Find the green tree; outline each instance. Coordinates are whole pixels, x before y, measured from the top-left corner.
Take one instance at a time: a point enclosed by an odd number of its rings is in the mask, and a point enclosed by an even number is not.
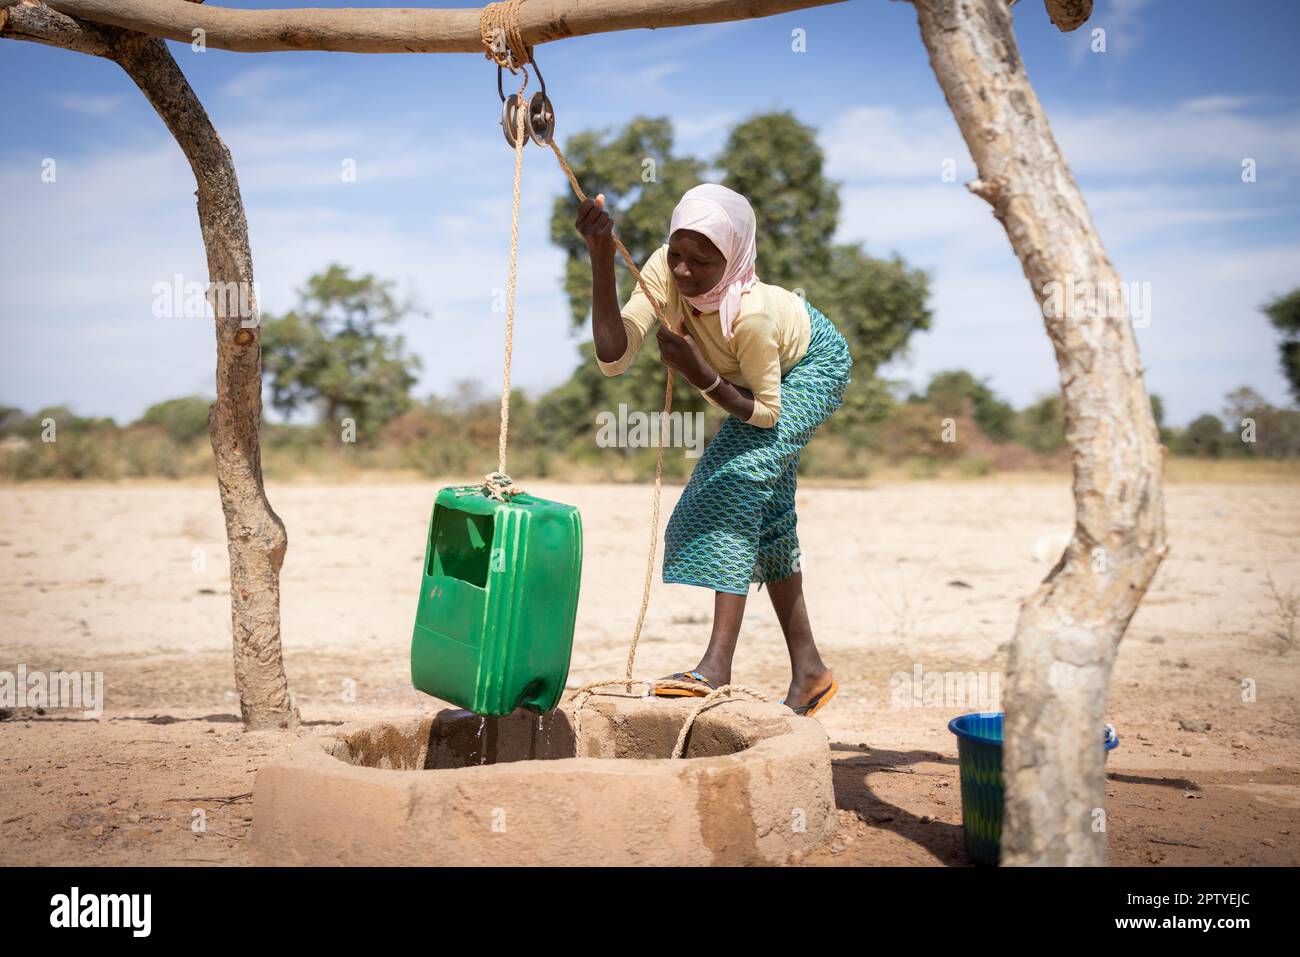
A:
[[[9,435],[15,433],[26,420],[26,416],[20,408],[0,405],[0,435]]]
[[[1045,453],[1059,450],[1065,443],[1063,406],[1060,395],[1056,392],[1045,396],[1019,412],[1016,418],[1015,434],[1018,441],[1032,450]]]
[[[172,438],[178,442],[187,443],[199,437],[207,434],[207,419],[209,406],[213,400],[199,396],[189,396],[166,401],[150,406],[136,423],[159,426]]]
[[[1215,458],[1221,458],[1228,449],[1228,437],[1224,430],[1222,420],[1211,414],[1205,414],[1192,421],[1181,436],[1178,442],[1179,451],[1185,454]]]
[[[353,277],[348,269],[332,263],[323,273],[311,276],[299,293],[299,307],[279,317],[263,316],[263,373],[271,389],[272,405],[289,415],[303,407],[316,407],[322,423],[337,425],[344,416],[355,420],[358,440],[367,441],[375,437],[385,422],[411,407],[410,391],[420,365],[418,357],[406,354],[404,337],[383,331],[413,310],[410,304],[397,301],[392,292],[392,282],[378,280],[371,274]]]
[[[1153,393],[1149,395],[1149,399],[1155,423],[1159,429],[1164,425],[1164,416],[1165,412],[1162,398],[1158,395]]]
[[[920,397],[946,415],[955,415],[960,412],[965,399],[971,399],[973,416],[982,431],[991,438],[1000,442],[1009,440],[1012,436],[1015,411],[1010,404],[998,398],[988,386],[986,380],[978,380],[969,372],[962,370],[950,370],[935,374],[931,379],[924,396]]]
[[[1172,447],[1176,442],[1176,432],[1165,424],[1165,411],[1162,398],[1158,394],[1151,393],[1149,398],[1153,416],[1158,432],[1159,441],[1167,447]]]
[[[1282,335],[1282,340],[1279,344],[1279,348],[1282,367],[1289,384],[1293,400],[1300,404],[1300,287],[1289,293],[1278,297],[1262,307],[1262,311],[1267,315],[1271,323]]]
[[[588,196],[603,192],[618,234],[639,268],[666,239],[672,211],[685,191],[703,181],[717,181],[745,195],[755,210],[758,240],[756,269],[761,281],[798,291],[832,319],[847,339],[854,360],[853,379],[833,428],[882,419],[891,404],[886,385],[875,377],[876,367],[902,354],[911,333],[930,326],[927,277],[895,256],[887,260],[870,257],[859,244],[833,244],[840,208],[837,184],[824,176],[822,153],[813,131],[787,112],[757,115],[734,127],[714,164],[674,155],[673,131],[667,118],[634,118],[622,132],[583,132],[566,143],[565,155]],[[645,351],[623,376],[606,377],[596,368],[589,336],[580,346],[582,362],[569,381],[543,398],[538,416],[571,438],[594,427],[595,412],[626,402],[633,408],[651,410],[661,407],[665,375],[653,341],[642,344]],[[579,200],[569,190],[554,203],[551,239],[567,253],[565,284],[575,328],[590,322],[591,272],[586,246],[574,227]],[[705,411],[716,424],[722,417],[691,388],[677,385],[672,407],[685,412]],[[620,301],[626,302],[636,281],[618,256]],[[717,169],[721,175],[705,175],[707,169]]]
[[[31,439],[39,438],[45,430],[46,420],[53,420],[57,434],[76,434],[109,432],[117,428],[116,423],[112,417],[86,417],[78,416],[65,406],[51,406],[39,410],[21,422],[14,425],[12,431]]]
[[[1248,387],[1241,387],[1225,396],[1226,428],[1230,447],[1235,447],[1243,455],[1273,458],[1285,458],[1300,455],[1300,411],[1282,409],[1272,406],[1259,393]]]
[[[588,196],[604,193],[606,206],[615,220],[616,232],[639,268],[666,239],[666,228],[680,195],[703,179],[706,169],[700,160],[673,156],[673,132],[669,119],[636,117],[621,131],[613,134],[609,128],[575,134],[564,146],[566,157]],[[580,363],[566,383],[542,397],[538,413],[542,422],[565,444],[595,429],[595,412],[625,403],[632,409],[653,410],[662,406],[666,367],[641,355],[623,376],[605,377],[596,365],[589,329],[579,346]],[[570,317],[576,333],[589,321],[591,305],[591,266],[585,243],[574,227],[579,201],[570,189],[555,200],[551,224],[551,240],[566,252],[564,288],[570,303]],[[717,419],[715,411],[690,387],[677,380],[672,407],[685,413],[703,412]],[[636,280],[619,254],[615,257],[621,303],[629,299]],[[648,340],[642,348],[657,357],[657,344]]]

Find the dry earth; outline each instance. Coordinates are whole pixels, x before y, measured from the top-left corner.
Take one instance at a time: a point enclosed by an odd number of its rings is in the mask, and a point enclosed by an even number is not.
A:
[[[103,672],[106,709],[98,721],[69,710],[12,709],[0,723],[0,864],[252,863],[246,840],[255,770],[299,735],[328,733],[340,723],[428,711],[442,705],[410,688],[407,655],[429,506],[439,483],[317,485],[272,483],[268,495],[288,527],[290,544],[282,577],[286,669],[306,726],[293,733],[243,733],[232,681],[226,554],[217,491],[205,484],[27,485],[0,487],[0,670]],[[861,488],[802,482],[798,502],[808,602],[820,646],[842,688],[818,718],[829,733],[842,826],[836,842],[806,864],[964,864],[955,742],[945,723],[971,705],[904,706],[893,700],[891,676],[921,672],[1001,672],[1019,602],[1050,568],[1060,549],[1040,540],[1069,530],[1073,510],[1066,481],[997,477],[983,480],[895,482]],[[1169,486],[1167,508],[1171,553],[1124,639],[1113,678],[1108,713],[1122,740],[1108,761],[1108,821],[1112,864],[1300,864],[1300,712],[1297,708],[1300,653],[1283,640],[1268,575],[1281,593],[1300,589],[1300,497],[1295,483],[1191,483]],[[584,521],[585,562],[570,685],[621,674],[641,590],[651,489],[644,485],[525,483],[533,493],[579,505]],[[711,593],[655,583],[636,672],[649,678],[694,666],[707,638]],[[790,675],[782,637],[764,592],[753,592],[732,680],[783,695]],[[664,518],[681,488],[667,487]],[[202,809],[206,830],[194,831],[195,809]]]

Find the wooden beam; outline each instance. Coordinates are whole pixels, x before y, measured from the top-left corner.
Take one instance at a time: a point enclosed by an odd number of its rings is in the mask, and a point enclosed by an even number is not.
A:
[[[239,9],[175,0],[48,0],[48,6],[70,16],[188,43],[194,41],[200,29],[207,47],[243,52],[299,50],[376,53],[420,52],[424,53],[483,52],[479,9]],[[846,0],[529,0],[520,7],[519,20],[523,41],[531,46],[569,37],[640,28],[652,29],[752,19],[842,2]]]
[[[110,42],[103,32],[93,24],[85,24],[51,10],[47,6],[33,3],[20,3],[15,0],[0,0],[0,37],[23,40],[111,59],[112,53]]]

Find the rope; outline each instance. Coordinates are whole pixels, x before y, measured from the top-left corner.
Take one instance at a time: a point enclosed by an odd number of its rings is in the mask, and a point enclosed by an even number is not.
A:
[[[630,687],[636,651],[648,606],[656,552],[661,505],[665,428],[659,429],[651,523],[650,545],[648,550],[642,599],[628,653],[624,682]],[[615,245],[654,309],[658,320],[671,330],[671,324],[646,285],[631,255],[618,237],[613,236]],[[580,202],[585,202],[587,198],[560,148],[552,139],[549,144]],[[666,378],[663,417],[660,421],[666,423],[672,407],[673,373],[669,368]]]
[[[518,22],[518,12],[523,0],[506,0],[487,4],[480,12],[480,31],[486,58],[493,60],[500,66],[510,69],[513,74],[532,61],[532,47],[525,43]]]
[[[506,502],[508,498],[526,492],[523,488],[515,484],[509,476],[499,471],[486,474],[482,488],[487,495],[497,501]]]
[[[625,690],[630,693],[632,684],[641,684],[647,687],[671,688],[693,691],[700,689],[698,683],[673,680],[649,681],[630,681],[623,679],[610,679],[588,683],[577,690],[574,697],[574,723],[575,753],[581,757],[582,723],[581,718],[582,708],[590,697],[597,693],[596,689],[616,685],[625,685]],[[711,691],[693,708],[679,733],[671,758],[682,758],[686,740],[695,721],[705,708],[712,704],[723,703],[722,696],[727,695],[726,700],[740,700],[729,697],[735,692],[747,694],[763,702],[771,702],[769,698],[762,693],[743,685],[727,684]]]
[[[515,155],[510,259],[509,266],[507,315],[501,410],[501,421],[498,448],[498,472],[504,475],[506,471],[506,464],[509,420],[510,376],[515,308],[521,184],[523,148],[525,142],[524,129],[527,110],[523,95],[528,79],[526,70],[518,95],[518,106],[516,110]],[[515,4],[519,0],[509,0]]]
[[[528,81],[526,69],[517,98],[519,106],[516,111],[515,152],[511,237],[507,291],[507,312],[498,452],[498,470],[486,475],[482,488],[487,496],[497,501],[506,502],[508,496],[523,493],[524,489],[516,485],[506,472],[508,439],[510,394],[510,377],[512,361],[516,289],[522,165],[526,111],[523,94]],[[510,0],[516,4],[522,0]]]
[[[498,501],[523,491],[506,474],[510,381],[516,280],[524,122],[528,106],[523,94],[528,82],[527,64],[532,62],[532,48],[524,43],[517,15],[523,0],[506,0],[486,5],[480,13],[480,30],[486,57],[515,72],[523,71],[524,77],[519,90],[515,142],[515,161],[507,319],[497,472],[485,476],[484,491]],[[650,533],[642,597],[629,647],[624,677],[587,683],[574,694],[574,721],[575,747],[581,742],[581,710],[598,688],[621,684],[631,694],[635,656],[647,613],[658,541],[666,428],[659,429]],[[762,694],[740,685],[726,685],[709,693],[692,712],[682,728],[672,758],[680,758],[686,737],[697,715],[725,692],[738,691],[768,701]],[[667,329],[673,326],[649,290],[636,263],[618,236],[614,235],[614,244],[654,309],[657,318]],[[588,199],[553,136],[548,142],[580,203]],[[672,407],[673,370],[667,369],[662,422],[667,422]],[[697,690],[699,685],[665,679],[652,684],[656,687]]]
[[[580,742],[581,710],[593,692],[589,688],[622,683],[630,693],[636,652],[648,607],[655,559],[657,550],[662,494],[662,483],[666,428],[659,428],[649,544],[647,555],[642,597],[629,647],[624,678],[620,681],[616,679],[600,682],[584,687],[574,699],[574,716],[575,740]],[[671,330],[672,325],[648,288],[631,255],[618,237],[613,236],[615,245],[651,304],[659,321]],[[552,139],[549,144],[580,202],[585,202],[587,198],[560,148]],[[660,422],[667,422],[672,407],[673,385],[673,371],[669,369],[666,376],[663,417]],[[665,681],[657,683],[661,687],[699,688],[678,682]]]
[[[761,693],[742,685],[726,684],[708,693],[696,706],[689,715],[680,732],[671,757],[674,759],[682,757],[684,751],[686,739],[693,724],[698,715],[712,702],[720,698],[724,693],[729,695],[733,692],[741,692],[752,696],[764,702],[771,700]],[[727,700],[740,700],[727,698]]]

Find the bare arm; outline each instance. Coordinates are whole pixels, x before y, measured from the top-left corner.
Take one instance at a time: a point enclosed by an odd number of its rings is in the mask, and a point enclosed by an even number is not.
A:
[[[587,244],[592,270],[592,334],[597,359],[608,364],[619,360],[627,350],[628,338],[619,303],[614,268],[613,223],[604,206],[604,195],[600,194],[594,199],[589,198],[581,203],[575,225]],[[718,375],[703,357],[690,336],[682,336],[660,324],[658,338],[662,361],[699,389],[707,389]],[[725,411],[745,422],[752,416],[754,408],[753,392],[723,379],[708,395]]]
[[[661,325],[657,334],[659,346],[664,363],[682,375],[693,385],[702,390],[708,388],[719,375],[707,362],[690,336],[679,335]],[[753,392],[723,379],[709,394],[724,411],[746,422],[754,413]]]
[[[604,208],[604,197],[601,193],[595,200],[589,198],[580,205],[576,225],[586,242],[592,269],[592,334],[597,358],[604,362],[613,362],[623,356],[628,344],[627,334],[622,321],[615,276],[614,261],[615,247],[613,241],[612,220]]]
[[[743,421],[747,421],[752,416],[754,407],[753,393],[748,389],[741,387],[723,379],[719,385],[710,394],[724,410]]]

